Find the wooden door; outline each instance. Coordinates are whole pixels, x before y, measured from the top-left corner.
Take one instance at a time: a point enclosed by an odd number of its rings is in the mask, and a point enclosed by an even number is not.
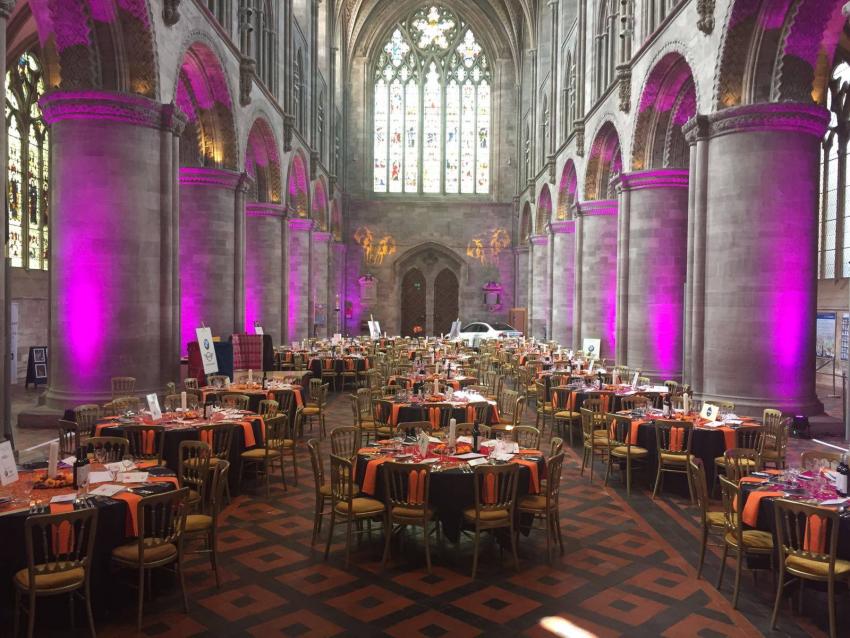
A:
[[[414,268],[407,272],[402,280],[401,303],[401,336],[415,336],[424,335],[426,324],[426,283],[423,275],[419,269]],[[418,327],[422,330],[413,330]]]
[[[458,279],[452,271],[447,268],[439,273],[435,279],[433,328],[435,336],[450,333],[452,322],[458,319],[459,303],[459,288]]]

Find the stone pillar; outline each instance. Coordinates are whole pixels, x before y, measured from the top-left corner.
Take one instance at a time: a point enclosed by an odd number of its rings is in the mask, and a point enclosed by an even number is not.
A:
[[[52,151],[51,202],[51,227],[50,380],[46,400],[49,408],[61,409],[78,403],[105,402],[111,397],[110,377],[125,375],[136,377],[138,394],[158,391],[165,382],[176,377],[162,378],[163,370],[176,370],[179,357],[173,337],[178,314],[172,303],[173,269],[177,259],[176,217],[172,165],[175,135],[179,135],[186,120],[170,105],[165,106],[143,97],[100,91],[55,92],[44,95],[40,104],[51,134]]]
[[[329,330],[330,334],[345,332],[345,302],[346,298],[345,291],[345,271],[347,247],[343,241],[337,241],[332,244],[331,251],[331,287],[329,291]]]
[[[829,118],[826,110],[818,106],[789,103],[771,103],[730,108],[708,116],[707,191],[704,262],[704,297],[695,299],[695,314],[701,306],[704,317],[702,386],[694,388],[701,398],[731,400],[741,414],[759,414],[766,406],[800,414],[818,413],[823,409],[815,393],[815,331],[817,300],[817,211],[820,143]]]
[[[598,337],[601,341],[599,356],[612,359],[615,355],[615,345],[617,257],[617,200],[599,200],[579,203],[578,211],[581,218],[578,262],[581,269],[581,279],[577,288],[579,339],[577,346],[581,348],[581,339]]]
[[[11,350],[10,318],[11,308],[9,293],[9,272],[8,259],[4,254],[0,260],[0,334],[2,338],[0,342],[0,418],[2,422],[0,426],[0,440],[5,439],[12,440],[11,405],[10,395],[11,389],[10,361],[13,354]],[[1,68],[6,69],[6,24],[15,4],[15,0],[0,0],[0,42],[2,50],[0,57],[3,64]],[[7,130],[5,126],[0,133],[0,157],[7,158]],[[5,82],[0,90],[0,97],[5,105]],[[6,227],[7,222],[5,219],[2,228]],[[5,231],[4,238],[9,235]]]
[[[255,322],[262,326],[265,333],[270,334],[275,343],[282,343],[283,337],[281,318],[283,314],[283,223],[285,215],[285,207],[280,204],[253,202],[246,205],[245,297],[245,322],[246,330],[250,331]]]
[[[328,231],[314,231],[311,238],[312,244],[311,254],[312,268],[310,292],[313,311],[311,325],[311,335],[316,331],[315,337],[329,337],[330,317],[332,310],[328,305],[329,277],[330,243],[332,236]],[[324,314],[324,325],[318,325],[319,314]]]
[[[296,217],[287,220],[286,261],[288,263],[286,287],[287,294],[285,304],[287,321],[286,342],[298,341],[307,338],[310,333],[310,312],[309,303],[310,299],[311,231],[313,223],[310,219]]]
[[[657,380],[681,380],[682,366],[684,296],[687,261],[688,170],[662,169],[621,174],[617,188],[619,195],[618,287],[617,326],[617,362],[639,370]]]
[[[549,254],[548,247],[549,239],[547,235],[536,235],[531,238],[530,247],[530,254],[532,297],[532,305],[529,316],[530,334],[538,339],[547,339],[550,335],[548,324],[549,306],[549,274],[548,270]]]
[[[575,285],[575,220],[551,222],[552,240],[551,312],[552,322],[551,338],[567,348],[573,343],[573,316]]]
[[[529,309],[530,294],[527,284],[528,280],[530,259],[528,246],[524,245],[520,245],[515,248],[515,265],[516,269],[515,282],[515,307]],[[530,317],[528,317],[526,326],[515,326],[517,329],[527,333],[529,329],[530,321]]]
[[[244,326],[244,199],[242,174],[228,170],[197,167],[180,167],[180,266],[181,288],[181,348],[185,355],[187,342],[196,340],[195,329],[203,324],[210,327],[214,335],[226,340],[235,332],[241,332]]]

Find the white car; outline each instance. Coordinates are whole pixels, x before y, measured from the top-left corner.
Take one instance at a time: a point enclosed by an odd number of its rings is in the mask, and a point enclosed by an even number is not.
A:
[[[462,327],[459,336],[466,344],[472,347],[476,347],[483,341],[493,339],[520,337],[522,336],[522,332],[505,323],[497,323],[475,322]]]

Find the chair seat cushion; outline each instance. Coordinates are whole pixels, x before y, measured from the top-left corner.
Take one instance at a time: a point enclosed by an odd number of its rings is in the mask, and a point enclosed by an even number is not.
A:
[[[564,410],[566,411],[560,411],[555,413],[555,418],[562,419],[575,419],[580,418],[580,414],[575,412]]]
[[[522,509],[527,510],[545,511],[546,507],[546,496],[542,493],[537,495],[527,495],[520,498],[517,505]]]
[[[290,448],[294,446],[294,440],[290,439],[270,439],[268,442],[269,448],[276,449],[280,447],[286,448]]]
[[[724,512],[720,511],[710,511],[706,513],[706,518],[709,524],[713,526],[725,526],[725,517]]]
[[[774,449],[764,449],[761,454],[762,459],[774,460],[783,458],[784,459],[786,455]]]
[[[607,430],[600,430],[602,429],[593,431],[593,437],[598,441],[602,440],[607,441],[609,438],[609,434]]]
[[[688,455],[684,453],[662,452],[660,455],[661,460],[665,463],[672,464],[687,464],[688,460]]]
[[[828,563],[813,560],[798,556],[791,555],[786,558],[786,567],[800,573],[809,574],[819,577],[828,577]],[[850,573],[850,561],[838,559],[836,558],[834,574],[838,579]]]
[[[740,458],[736,460],[738,464],[752,467],[752,466],[756,465],[754,459]],[[715,458],[715,466],[726,467],[726,460],[724,456],[720,456]]]
[[[330,499],[332,495],[330,483],[325,483],[319,487],[319,493],[323,496]],[[353,491],[356,494],[360,492],[359,484],[354,484]]]
[[[207,515],[197,514],[191,514],[187,516],[185,531],[190,533],[193,532],[197,532],[211,529],[212,525],[212,517]]]
[[[320,414],[320,408],[316,406],[307,406],[302,409],[302,414],[309,416],[316,415]]]
[[[262,447],[257,447],[252,449],[242,452],[240,456],[244,459],[257,460],[263,460],[266,456],[266,448]]]
[[[337,503],[336,508],[337,513],[345,515],[349,514],[349,511],[355,515],[381,514],[385,509],[384,504],[378,500],[366,497],[357,497],[352,500],[350,511],[348,504],[344,502]]]
[[[158,539],[145,539],[146,548],[144,552],[144,558],[146,563],[156,562],[177,556],[177,549],[175,545],[171,543],[164,543],[151,546],[152,542]],[[138,563],[140,559],[138,542],[133,542],[128,544],[117,547],[112,550],[112,556],[117,559],[126,562]]]
[[[771,533],[755,530],[745,530],[743,533],[743,543],[746,549],[769,550],[773,549],[773,539]],[[726,542],[732,546],[737,548],[737,541],[735,536],[732,532],[728,532],[725,537]]]
[[[410,507],[396,506],[391,509],[391,513],[393,517],[410,518],[421,518],[424,516],[429,519],[433,517],[434,511],[430,509],[423,510],[423,508]]]
[[[81,584],[85,581],[85,573],[84,568],[78,567],[71,569],[53,573],[35,574],[35,586],[36,590],[43,590],[59,589]],[[15,575],[15,580],[18,585],[25,589],[30,589],[29,574],[28,569],[21,569]],[[45,568],[44,564],[35,566],[38,568]],[[49,563],[49,568],[55,566],[55,563]]]
[[[628,456],[637,457],[643,457],[648,455],[649,451],[644,448],[636,446],[626,447],[628,446],[619,446],[612,449],[611,452],[614,456],[619,456],[624,457]]]
[[[507,509],[494,509],[492,510],[485,510],[481,511],[480,520],[486,522],[493,522],[503,520],[507,523],[509,522],[509,513]],[[466,520],[475,522],[476,518],[476,509],[474,507],[463,510],[463,515]]]

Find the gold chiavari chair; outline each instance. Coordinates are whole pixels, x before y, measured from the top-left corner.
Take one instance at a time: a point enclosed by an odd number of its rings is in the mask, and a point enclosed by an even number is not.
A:
[[[194,377],[188,377],[183,379],[183,386],[185,390],[193,389],[195,390],[199,389],[198,379]]]
[[[98,518],[98,509],[92,507],[63,513],[34,515],[28,516],[24,523],[25,546],[27,567],[16,572],[13,580],[15,588],[14,619],[11,637],[17,638],[19,634],[20,611],[24,611],[28,615],[27,638],[34,638],[37,598],[66,594],[70,596],[72,624],[75,594],[84,601],[90,632],[95,637],[95,628],[91,605],[90,585],[91,563]],[[23,604],[25,598],[28,604]]]
[[[63,457],[67,457],[76,454],[80,446],[80,439],[78,431],[78,424],[70,421],[59,419],[58,424],[59,454]]]
[[[545,430],[547,421],[553,422],[555,411],[551,401],[546,401],[546,391],[544,382],[538,380],[535,383],[535,408],[536,412],[535,423],[535,427]],[[542,420],[542,429],[540,424]]]
[[[247,466],[253,466],[256,474],[262,473],[265,479],[266,497],[270,498],[270,477],[275,465],[279,464],[284,490],[288,490],[284,470],[284,455],[288,451],[295,466],[295,444],[292,436],[288,415],[280,414],[266,422],[266,439],[265,444],[242,452],[241,457],[243,464],[243,470],[240,476],[240,482]]]
[[[218,518],[224,503],[224,498],[230,465],[228,461],[222,461],[215,465],[209,475],[211,484],[207,490],[209,497],[199,513],[187,515],[185,533],[188,540],[192,540],[196,537],[201,537],[205,542],[204,549],[191,553],[207,553],[216,579],[216,586],[220,588],[220,579],[218,567],[217,542]]]
[[[160,425],[127,425],[122,428],[122,432],[129,443],[129,453],[137,461],[153,462],[158,466],[163,464],[163,455],[165,428]]]
[[[735,448],[740,450],[747,449],[758,452],[762,449],[763,435],[763,428],[760,426],[748,426],[738,428],[735,432]],[[715,457],[715,486],[720,475],[726,473],[726,456]]]
[[[164,410],[173,412],[182,407],[182,398],[181,394],[168,394],[164,400]],[[186,397],[186,408],[189,410],[198,410],[200,406],[197,395],[187,392]]]
[[[581,413],[574,410],[575,393],[567,387],[554,387],[550,389],[551,395],[555,427],[559,434],[563,435],[564,426],[566,428],[571,448],[573,444],[573,431],[575,424],[581,425]]]
[[[209,484],[211,448],[208,443],[198,440],[185,440],[180,442],[178,449],[178,479],[180,487],[188,490],[186,500],[187,505],[190,510],[201,508],[207,503],[206,492]]]
[[[697,573],[697,579],[701,578],[709,536],[713,534],[721,539],[725,534],[725,515],[723,511],[711,511],[705,469],[701,460],[691,456],[689,460],[689,466],[696,499],[700,515],[702,531],[700,552]]]
[[[776,630],[778,613],[784,589],[787,585],[786,575],[800,581],[800,600],[802,605],[803,581],[813,581],[827,584],[827,600],[830,638],[837,638],[835,599],[835,583],[843,581],[850,586],[850,561],[837,559],[840,522],[840,516],[837,510],[784,499],[775,499],[774,504],[776,538],[778,547],[779,571],[777,582],[777,591],[770,628]]]
[[[258,413],[265,419],[276,417],[279,410],[279,404],[277,400],[269,399],[262,399],[258,405]]]
[[[765,409],[763,413],[763,434],[761,456],[763,464],[771,463],[776,469],[784,469],[786,465],[789,429],[789,419],[783,417],[781,411],[772,409]]]
[[[514,427],[510,437],[519,445],[520,449],[539,449],[541,434],[540,430],[531,426],[519,425]]]
[[[101,450],[105,463],[121,461],[128,456],[129,442],[126,437],[100,436],[92,436],[85,442],[86,452],[97,454],[97,450]]]
[[[123,377],[111,377],[111,390],[113,399],[122,396],[132,395],[135,391],[136,381],[134,377],[125,376]]]
[[[648,461],[649,453],[647,449],[632,443],[632,422],[629,416],[608,413],[607,418],[610,424],[608,442],[608,460],[604,485],[607,486],[612,467],[616,466],[619,470],[625,464],[625,471],[624,471],[628,497],[631,497],[632,470],[634,465],[646,467]]]
[[[78,434],[83,441],[89,437],[94,435],[95,429],[97,422],[101,417],[101,407],[95,404],[87,404],[78,406],[73,409],[74,415],[74,419],[78,427]]]
[[[228,409],[246,411],[248,410],[250,399],[247,395],[241,394],[224,394],[221,399],[222,407]]]
[[[477,572],[478,560],[481,532],[491,530],[507,528],[510,536],[515,567],[519,572],[519,564],[516,545],[515,526],[515,511],[519,465],[511,463],[503,465],[479,465],[474,468],[474,507],[465,509],[463,513],[464,523],[474,529],[474,538],[472,576],[473,580]]]
[[[361,439],[359,427],[351,426],[341,426],[331,430],[330,435],[331,449],[331,453],[337,456],[354,460],[361,445]]]
[[[382,466],[388,522],[385,532],[385,547],[381,565],[385,567],[390,555],[391,542],[393,534],[409,526],[423,527],[427,573],[431,573],[430,541],[431,527],[435,512],[429,505],[431,464],[407,464],[388,462]],[[438,529],[435,522],[434,529]]]
[[[584,470],[589,464],[590,472],[590,481],[593,481],[594,462],[597,457],[603,460],[607,459],[608,443],[608,432],[604,414],[600,412],[594,412],[582,406],[579,411],[582,417],[583,455],[580,473],[582,477]]]
[[[757,450],[732,448],[724,452],[725,462],[724,466],[726,475],[733,482],[739,483],[742,478],[749,476],[755,471],[760,471],[762,468],[761,456]]]
[[[689,460],[691,456],[693,433],[693,424],[687,421],[667,420],[655,420],[655,426],[656,446],[658,458],[656,478],[652,495],[653,500],[662,486],[664,475],[668,473],[677,474],[683,474],[687,477],[690,498],[693,503],[694,495],[689,468]]]
[[[562,556],[564,551],[560,525],[559,506],[558,501],[564,457],[563,451],[549,458],[546,464],[547,482],[541,486],[542,494],[524,496],[519,499],[517,509],[520,514],[530,514],[536,519],[540,519],[544,521],[543,529],[546,534],[546,549],[548,562],[552,562],[552,541],[557,540]]]

